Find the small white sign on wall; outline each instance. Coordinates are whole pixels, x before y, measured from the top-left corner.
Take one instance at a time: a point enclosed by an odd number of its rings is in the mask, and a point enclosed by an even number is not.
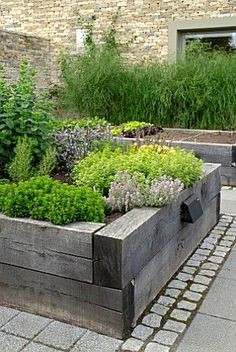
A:
[[[88,34],[88,30],[86,29],[77,28],[76,31],[76,48],[78,52],[84,51],[85,47],[84,43],[85,39]]]

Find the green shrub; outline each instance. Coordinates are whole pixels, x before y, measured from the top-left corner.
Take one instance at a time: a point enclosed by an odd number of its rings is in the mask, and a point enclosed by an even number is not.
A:
[[[174,179],[178,179],[183,183],[185,187],[189,187],[201,177],[202,165],[202,161],[196,158],[192,152],[186,152],[182,149],[165,147],[165,146],[144,145],[139,148],[135,147],[131,147],[128,151],[124,151],[121,147],[114,150],[108,147],[103,150],[96,153],[92,153],[75,165],[73,172],[73,177],[77,185],[82,186],[86,186],[96,189],[103,194],[107,194],[111,184],[114,180],[114,177],[117,172],[127,170],[131,176],[136,172],[142,173],[147,178],[151,180],[164,176],[169,176]]]
[[[99,194],[92,190],[85,187],[77,187],[55,181],[46,176],[42,177],[35,177],[25,182],[21,182],[17,185],[13,184],[9,185],[0,185],[0,211],[11,217],[30,217],[37,220],[48,220],[55,224],[62,225],[77,221],[87,221],[100,222],[104,221],[105,202]]]
[[[92,54],[89,52],[82,57],[67,57],[63,59],[62,69],[65,85],[62,99],[66,105],[82,114],[105,117],[110,122],[117,125],[128,120],[146,121],[165,127],[217,129],[236,129],[236,57],[235,53],[227,54],[222,51],[206,51],[204,47],[195,44],[194,48],[190,45],[185,59],[174,64],[144,63],[127,65],[119,54],[119,51],[105,48],[94,50]]]
[[[40,162],[38,166],[37,172],[36,172],[38,176],[49,176],[55,168],[57,164],[57,151],[55,147],[49,147],[46,151]]]
[[[32,149],[31,145],[25,136],[23,139],[19,139],[17,144],[14,150],[14,156],[8,167],[8,173],[12,181],[16,182],[23,181],[24,181],[30,178],[32,173],[32,160],[33,158],[32,153]]]
[[[27,137],[31,144],[33,157],[37,159],[44,153],[49,146],[51,142],[52,116],[51,114],[52,106],[44,94],[36,93],[35,83],[34,81],[35,71],[29,68],[27,61],[23,61],[20,66],[18,80],[10,85],[4,77],[4,71],[1,67],[0,84],[0,164],[4,165],[12,157],[13,150],[17,143],[18,139],[27,136]]]
[[[59,119],[55,119],[53,123],[54,129],[58,130],[68,128],[72,128],[76,127],[83,128],[88,128],[95,129],[108,126],[107,125],[107,121],[103,118],[100,118],[96,117],[92,118],[86,117],[88,118],[75,118]]]

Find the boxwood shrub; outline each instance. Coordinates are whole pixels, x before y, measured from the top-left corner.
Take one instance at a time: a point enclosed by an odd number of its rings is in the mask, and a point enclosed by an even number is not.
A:
[[[0,211],[6,215],[12,217],[30,217],[37,220],[48,220],[55,224],[61,225],[79,221],[104,222],[105,203],[100,194],[86,187],[78,187],[66,184],[53,180],[46,176],[42,177],[34,177],[27,181],[21,182],[18,185],[14,184],[6,184],[0,185]]]

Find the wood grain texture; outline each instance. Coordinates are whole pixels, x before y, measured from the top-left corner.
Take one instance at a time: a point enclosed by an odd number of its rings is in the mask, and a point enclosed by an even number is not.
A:
[[[208,206],[210,202],[220,191],[220,180],[219,167],[212,164],[206,164],[204,167],[204,177],[193,188],[185,190],[181,193],[177,201],[161,209],[151,208],[134,209],[121,218],[94,234],[94,280],[97,285],[119,288],[125,287],[142,269],[181,229],[185,225],[181,222],[180,213],[181,205],[183,201],[193,194],[197,195],[201,202],[204,211]]]
[[[207,234],[218,221],[220,200],[220,195],[217,195],[210,203],[208,208],[205,210],[204,215],[193,224],[186,224],[162,249],[143,269],[137,276],[135,279],[135,320],[140,316],[147,306],[155,297],[158,293],[195,249]]]

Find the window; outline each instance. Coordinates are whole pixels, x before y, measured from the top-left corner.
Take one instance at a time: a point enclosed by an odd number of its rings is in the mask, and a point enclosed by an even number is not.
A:
[[[171,60],[175,60],[178,52],[184,52],[187,44],[193,41],[198,40],[204,43],[208,43],[212,48],[217,49],[225,50],[227,52],[236,52],[236,17],[223,17],[225,18],[213,19],[176,21],[169,24],[169,55]]]

